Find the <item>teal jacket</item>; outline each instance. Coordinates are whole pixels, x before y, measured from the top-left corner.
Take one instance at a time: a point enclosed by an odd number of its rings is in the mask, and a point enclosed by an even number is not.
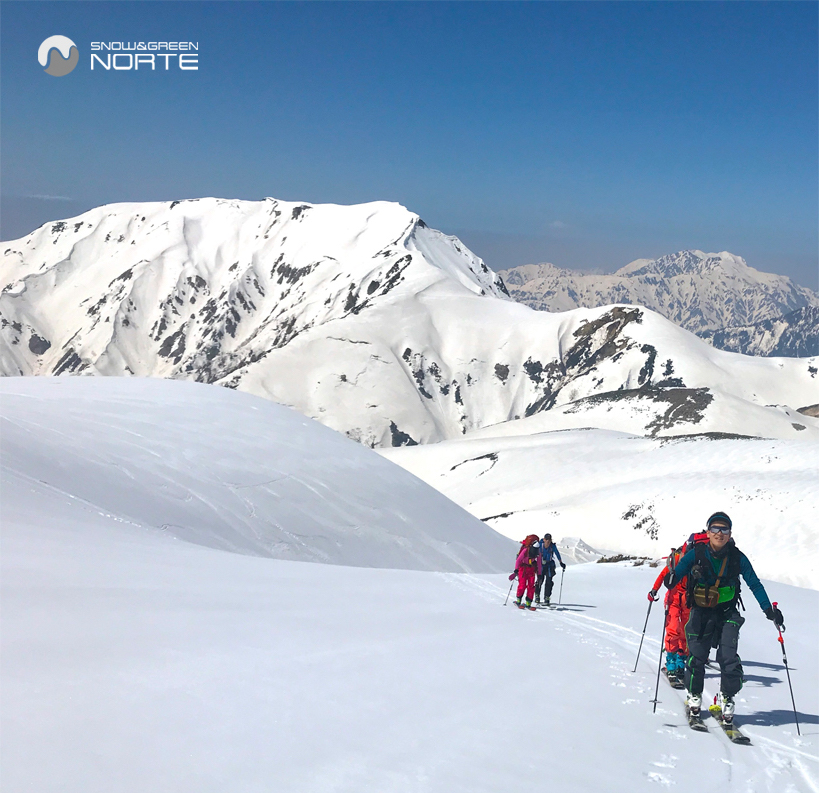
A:
[[[711,586],[715,584],[726,553],[735,553],[739,558],[738,572],[735,564],[729,559],[725,572],[720,582],[720,606],[724,602],[732,602],[736,599],[739,588],[739,574],[744,579],[763,611],[771,607],[771,603],[764,587],[746,556],[735,545],[732,538],[726,545],[719,557],[713,553],[709,543],[703,543],[705,559],[711,564],[706,564],[703,573],[703,577],[693,583]],[[677,563],[674,570],[674,578],[677,582],[690,573],[696,561],[696,551],[693,547]],[[729,591],[731,587],[734,591],[733,596]]]

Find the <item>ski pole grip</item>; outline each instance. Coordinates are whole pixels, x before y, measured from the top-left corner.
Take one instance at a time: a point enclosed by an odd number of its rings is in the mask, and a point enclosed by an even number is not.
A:
[[[777,602],[773,602],[772,604],[774,608],[777,608],[778,607],[778,603]]]

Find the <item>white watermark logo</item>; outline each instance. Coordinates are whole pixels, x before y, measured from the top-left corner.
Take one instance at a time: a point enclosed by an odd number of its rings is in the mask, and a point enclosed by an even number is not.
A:
[[[137,42],[109,41],[111,42],[91,42],[91,70],[99,69],[119,71],[137,71],[141,70],[162,71],[178,70],[190,71],[199,69],[199,42],[180,41],[172,42],[167,41]]]
[[[49,36],[42,42],[38,50],[38,61],[44,68],[46,73],[52,76],[64,76],[74,70],[79,60],[79,50],[71,39],[61,35]]]

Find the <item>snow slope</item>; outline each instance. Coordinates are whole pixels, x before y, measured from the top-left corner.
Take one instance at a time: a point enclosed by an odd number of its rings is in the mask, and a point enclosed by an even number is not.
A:
[[[68,378],[0,378],[3,514],[26,513],[32,503],[48,500],[57,515],[73,515],[76,520],[99,514],[111,523],[208,546],[251,555],[349,565],[444,571],[494,571],[505,569],[513,544],[410,475],[369,450],[284,407],[227,389],[184,382],[130,378]]]
[[[553,314],[535,312],[506,298],[501,282],[455,238],[427,228],[417,215],[386,201],[348,207],[267,201],[250,202],[204,199],[163,204],[123,204],[101,207],[72,220],[49,224],[23,239],[4,244],[0,290],[0,372],[7,375],[86,373],[164,377],[220,383],[286,404],[368,446],[395,446],[457,438],[467,431],[531,415],[590,396],[637,389],[658,394],[649,422],[673,433],[697,431],[706,414],[719,431],[741,433],[770,405],[804,406],[819,403],[819,360],[759,359],[721,353],[653,312],[635,306],[611,306]],[[765,434],[789,438],[799,432],[774,408]],[[711,403],[723,394],[735,399],[731,410],[715,410]],[[669,400],[693,401],[693,408],[669,413]],[[643,416],[650,401],[642,393],[633,410]],[[696,390],[695,395],[665,393],[679,388]],[[749,419],[735,400],[748,402]]]
[[[747,680],[736,718],[755,745],[735,748],[719,731],[695,735],[684,724],[681,694],[663,686],[656,715],[651,712],[662,617],[654,608],[637,673],[631,674],[655,568],[573,564],[565,574],[561,611],[526,613],[502,605],[509,588],[506,575],[440,572],[512,564],[515,547],[379,456],[280,406],[214,386],[130,378],[7,378],[0,380],[2,491],[0,546],[0,617],[2,692],[0,759],[3,793],[58,790],[64,793],[327,791],[438,793],[538,789],[546,780],[558,790],[632,792],[673,786],[741,793],[809,792],[819,788],[819,692],[815,668],[817,592],[767,582],[770,596],[781,603],[803,738],[796,738],[775,631],[751,602],[740,642]],[[584,541],[591,526],[577,522],[574,555],[595,555]],[[274,554],[344,563],[330,564],[270,558]],[[771,543],[751,552],[760,568]],[[714,695],[718,681],[709,672],[706,691]],[[644,450],[661,442],[635,439]]]
[[[737,545],[751,555],[761,577],[819,589],[819,530],[815,519],[819,511],[819,443],[815,440],[773,440],[683,436],[675,439],[651,439],[608,430],[571,430],[519,435],[502,434],[507,427],[514,433],[515,422],[479,437],[407,449],[380,450],[382,455],[406,468],[509,537],[518,540],[530,533],[579,537],[596,548],[657,558],[683,542],[691,532],[701,530],[709,514],[722,509],[733,518]]]
[[[142,793],[146,791],[352,793],[493,793],[514,790],[606,791],[705,790],[726,793],[808,793],[819,788],[819,687],[816,674],[818,593],[767,582],[787,621],[786,643],[803,735],[797,739],[776,633],[752,601],[740,641],[747,682],[739,697],[736,721],[753,739],[752,747],[733,747],[708,718],[709,734],[695,734],[685,726],[681,693],[661,684],[657,713],[651,711],[663,614],[654,607],[637,672],[632,674],[654,569],[592,564],[571,566],[565,574],[562,611],[529,613],[501,606],[509,586],[506,577],[357,568],[250,557],[173,540],[80,508],[66,510],[55,492],[46,492],[4,515],[0,563],[3,694],[1,755],[4,793],[59,790],[63,793]],[[719,682],[709,670],[705,692],[714,695]]]
[[[595,307],[616,303],[631,303],[646,306],[692,332],[713,331],[728,327],[742,326],[777,317],[806,306],[819,307],[819,294],[796,284],[786,277],[759,271],[748,266],[743,258],[727,252],[707,253],[696,250],[687,250],[653,259],[640,259],[630,263],[611,274],[595,274],[563,269],[548,263],[515,267],[500,272],[513,298],[535,309],[549,311],[564,311],[582,307]]]

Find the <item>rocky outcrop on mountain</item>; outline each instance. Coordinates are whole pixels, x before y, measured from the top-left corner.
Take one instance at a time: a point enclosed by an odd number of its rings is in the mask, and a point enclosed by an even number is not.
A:
[[[187,379],[235,388],[286,404],[370,447],[432,443],[487,426],[529,417],[597,395],[618,410],[636,410],[653,434],[697,432],[697,417],[718,416],[708,425],[715,431],[743,433],[744,405],[810,405],[819,401],[819,384],[813,360],[752,359],[718,351],[653,312],[635,305],[615,305],[558,314],[534,311],[509,299],[500,279],[456,239],[427,227],[419,217],[399,205],[380,202],[349,207],[275,201],[250,202],[205,199],[161,204],[124,204],[101,207],[71,220],[50,223],[21,240],[4,243],[0,289],[0,373],[7,375],[114,375]],[[780,438],[797,434],[793,423],[772,414],[769,432]],[[733,410],[714,413],[714,394],[735,398]]]
[[[751,325],[725,328],[715,331],[702,331],[698,335],[720,349],[747,355],[764,356],[806,357],[819,355],[819,306],[807,306],[780,317],[762,320]]]
[[[643,305],[661,314],[676,324],[698,334],[730,327],[739,327],[778,317],[804,307],[819,307],[819,294],[795,284],[786,277],[758,271],[748,266],[742,258],[729,253],[704,253],[700,251],[684,251],[654,259],[642,259],[634,261],[611,274],[601,275],[562,269],[550,264],[526,265],[500,271],[512,298],[540,311],[564,311],[582,307],[594,307],[622,302]]]

